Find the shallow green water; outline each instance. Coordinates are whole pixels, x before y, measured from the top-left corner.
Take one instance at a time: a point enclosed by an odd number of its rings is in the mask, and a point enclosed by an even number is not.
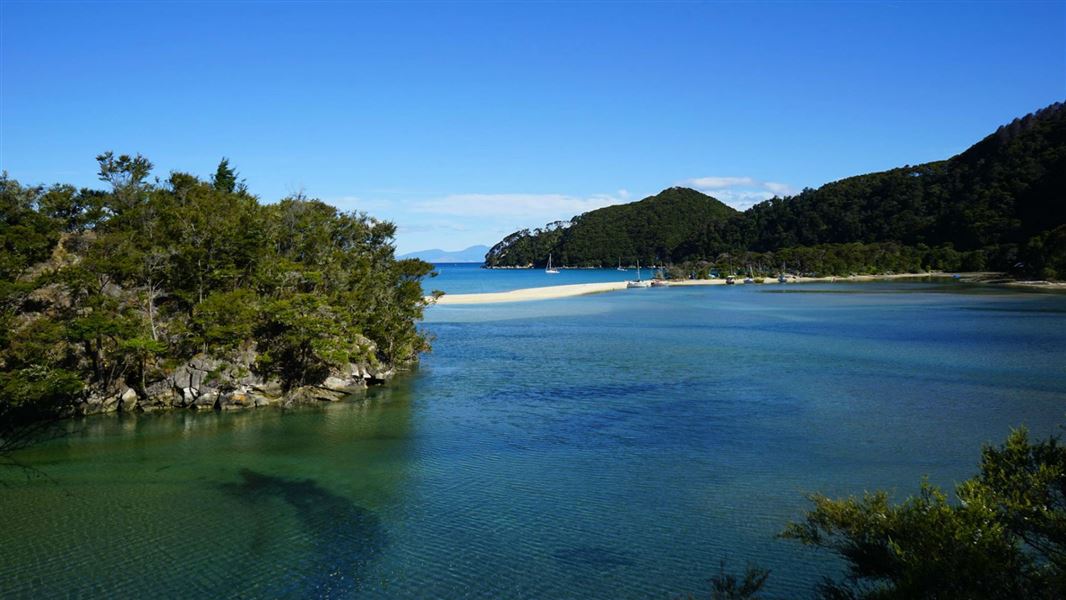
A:
[[[250,597],[661,598],[702,589],[722,558],[737,569],[750,559],[772,569],[769,592],[775,597],[795,597],[838,567],[829,559],[773,537],[789,519],[802,514],[804,492],[857,493],[879,486],[911,494],[923,475],[944,486],[967,477],[975,470],[982,442],[1001,440],[1013,425],[1026,424],[1043,436],[1066,420],[1066,295],[1026,294],[952,284],[873,283],[768,287],[651,289],[536,303],[431,309],[425,327],[438,338],[419,371],[361,402],[286,412],[264,409],[235,414],[176,414],[85,419],[69,437],[25,455],[51,479],[7,477],[0,493],[0,589],[4,596]]]

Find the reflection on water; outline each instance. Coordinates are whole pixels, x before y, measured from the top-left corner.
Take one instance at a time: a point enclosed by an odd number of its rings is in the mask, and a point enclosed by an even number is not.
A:
[[[883,487],[898,497],[914,492],[922,476],[947,487],[975,472],[982,443],[1001,441],[1012,426],[1027,424],[1037,436],[1052,433],[1066,420],[1066,296],[907,282],[794,286],[801,294],[754,286],[667,288],[525,304],[431,308],[424,326],[437,340],[419,370],[361,400],[313,409],[94,417],[73,424],[69,436],[22,455],[45,470],[52,480],[13,477],[0,490],[0,591],[9,596],[226,597],[659,598],[702,592],[723,559],[736,571],[750,561],[772,570],[767,592],[772,599],[802,596],[841,565],[774,536],[806,508],[805,493],[852,494]]]
[[[143,415],[103,415],[71,423],[68,436],[23,455],[51,478],[26,479],[9,472],[0,493],[0,596],[27,597],[88,596],[138,597],[350,597],[368,585],[368,568],[386,547],[387,531],[377,512],[402,498],[410,460],[410,402],[400,388],[379,394],[373,391],[369,400],[290,410],[260,409],[234,413],[170,413]]]

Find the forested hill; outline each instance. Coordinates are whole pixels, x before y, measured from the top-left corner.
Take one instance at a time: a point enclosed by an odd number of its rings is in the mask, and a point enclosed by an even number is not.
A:
[[[223,408],[341,397],[388,375],[392,367],[412,361],[428,346],[415,326],[425,305],[420,281],[433,267],[419,260],[396,260],[392,243],[395,226],[358,213],[345,213],[316,200],[294,197],[264,205],[248,192],[224,159],[210,181],[175,171],[164,181],[148,179],[153,165],[142,156],[98,156],[100,178],[111,186],[106,190],[78,189],[70,185],[26,186],[0,175],[0,429],[0,453],[16,441],[14,425],[64,413],[180,407]]]
[[[1054,278],[1066,275],[1066,107],[1059,102],[1004,126],[959,155],[949,159],[848,178],[786,198],[774,198],[733,216],[723,212],[706,219],[682,214],[650,221],[647,211],[634,208],[664,196],[711,199],[695,191],[674,188],[635,204],[605,208],[576,218],[572,226],[512,234],[486,256],[490,266],[509,266],[542,262],[551,250],[557,262],[578,266],[609,266],[620,258],[624,261],[657,259],[677,263],[697,260],[718,261],[724,254],[733,263],[777,264],[782,257],[806,270],[827,273],[858,270],[926,268],[1014,270],[1021,274]],[[590,229],[579,225],[595,213],[600,227]]]
[[[674,187],[637,202],[607,207],[580,215],[567,222],[552,223],[543,229],[520,231],[510,235],[491,249],[486,256],[486,266],[509,266],[540,265],[546,261],[548,252],[552,252],[556,264],[574,266],[613,265],[620,260],[628,264],[638,259],[645,264],[663,260],[676,260],[697,256],[697,245],[711,240],[724,246],[741,242],[735,238],[738,229],[734,221],[741,217],[738,211],[709,196],[688,188]]]

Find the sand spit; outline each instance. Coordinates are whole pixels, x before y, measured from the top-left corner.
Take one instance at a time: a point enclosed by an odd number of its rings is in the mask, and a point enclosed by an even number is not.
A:
[[[501,292],[460,294],[445,294],[434,303],[442,305],[466,305],[517,302],[565,298],[627,289],[625,281],[616,281],[527,288]],[[1004,279],[1003,274],[982,272],[968,273],[952,273],[932,272],[877,275],[858,275],[843,277],[789,277],[787,284],[880,281],[908,279],[950,278],[968,282],[1003,284],[1011,286],[1045,290],[1052,289],[1066,291],[1066,282],[1022,282]],[[669,286],[693,286],[726,285],[726,279],[711,279],[707,280],[671,280]],[[742,278],[736,278],[736,285],[780,285],[777,278],[765,278],[762,283],[744,284]],[[647,290],[633,290],[641,293]]]

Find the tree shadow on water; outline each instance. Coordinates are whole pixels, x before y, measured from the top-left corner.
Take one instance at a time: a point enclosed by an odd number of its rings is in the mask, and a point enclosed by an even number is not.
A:
[[[303,560],[278,566],[284,571],[275,571],[267,590],[262,591],[272,596],[315,597],[348,597],[365,587],[365,575],[369,562],[379,555],[386,543],[386,537],[378,515],[322,487],[313,479],[292,479],[264,474],[248,469],[240,469],[241,482],[220,484],[223,490],[245,502],[282,501],[293,509],[303,529],[302,541],[310,546],[311,552]],[[264,552],[268,545],[260,536],[255,536],[252,545],[253,552]]]

